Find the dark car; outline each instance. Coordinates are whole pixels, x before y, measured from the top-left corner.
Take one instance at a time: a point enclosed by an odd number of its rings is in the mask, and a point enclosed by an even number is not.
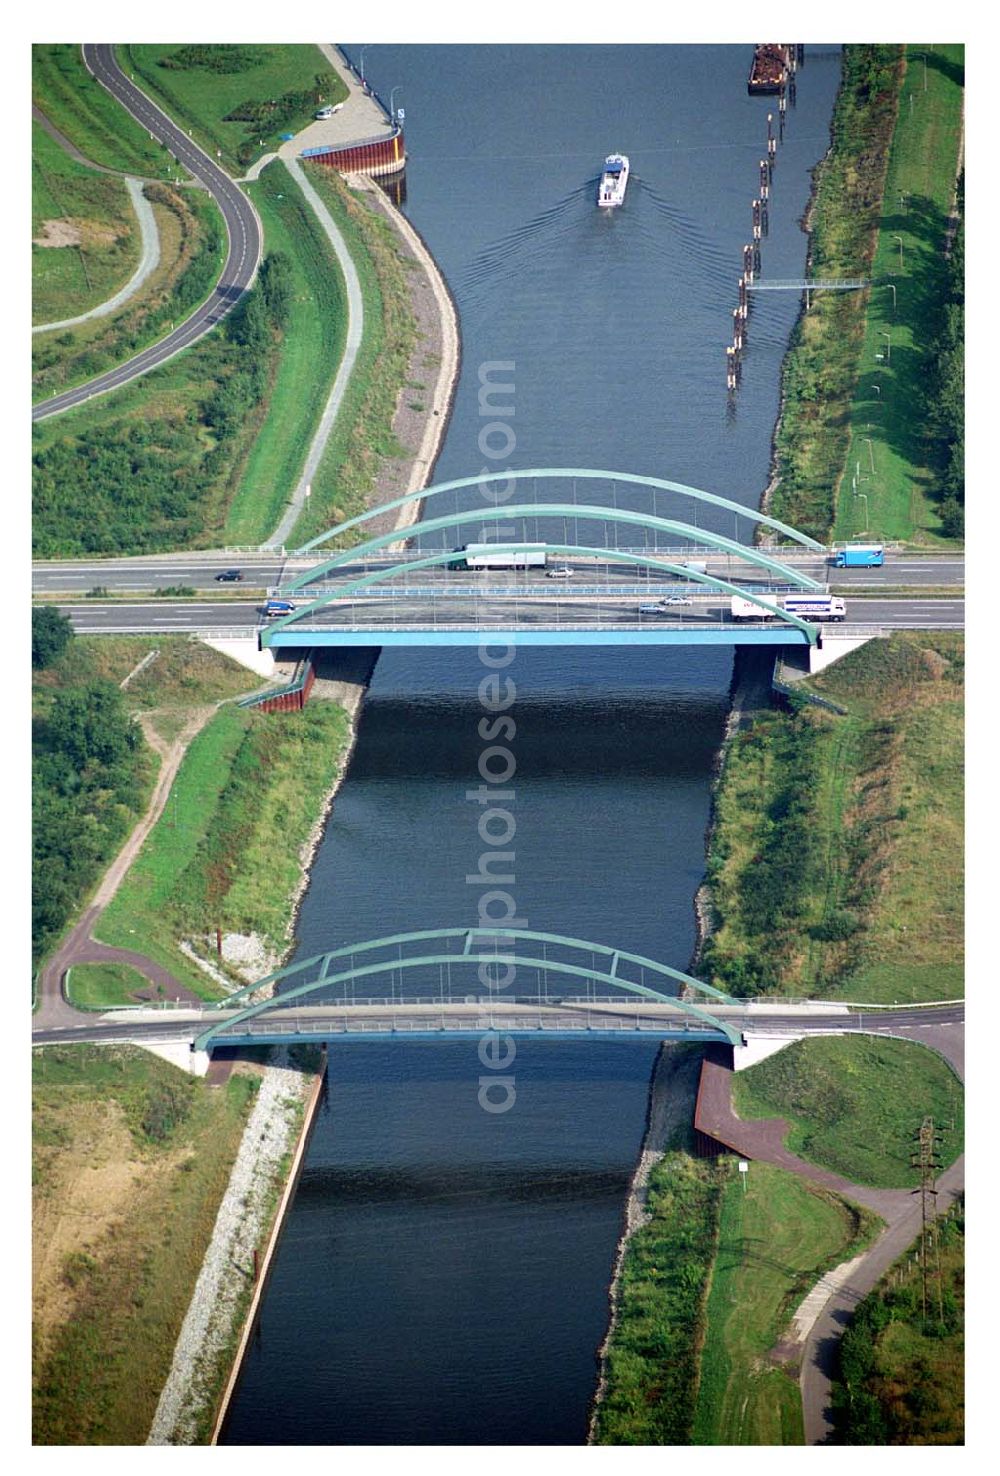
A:
[[[237,582],[242,581],[243,577],[242,571],[238,569],[228,569],[218,573],[215,577],[217,582]]]

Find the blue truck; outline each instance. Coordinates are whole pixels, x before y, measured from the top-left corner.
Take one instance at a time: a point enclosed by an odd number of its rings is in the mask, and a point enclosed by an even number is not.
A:
[[[879,544],[862,545],[848,545],[843,549],[836,552],[833,562],[834,567],[841,568],[858,568],[881,567],[884,563],[884,546]]]

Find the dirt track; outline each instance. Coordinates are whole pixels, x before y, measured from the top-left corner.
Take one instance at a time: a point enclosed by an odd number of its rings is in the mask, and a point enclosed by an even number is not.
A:
[[[157,734],[147,713],[139,718],[146,739],[161,757],[161,766],[148,807],[103,878],[91,904],[40,973],[38,985],[38,1005],[34,1021],[35,1029],[68,1027],[79,1021],[79,1014],[65,998],[64,982],[67,971],[75,964],[97,962],[128,964],[144,975],[167,997],[198,1003],[197,997],[164,968],[138,952],[116,948],[93,941],[91,934],[101,914],[110,902],[164,808],[175,777],[189,744],[217,709],[213,705],[193,709],[186,725],[173,743],[167,744]]]

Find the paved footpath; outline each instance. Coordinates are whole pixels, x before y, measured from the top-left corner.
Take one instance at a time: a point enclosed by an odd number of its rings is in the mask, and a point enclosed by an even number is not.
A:
[[[871,1249],[859,1256],[824,1305],[804,1343],[800,1373],[805,1439],[808,1445],[833,1443],[832,1378],[835,1370],[837,1346],[855,1307],[913,1242],[920,1230],[920,1201],[911,1190],[878,1189],[856,1184],[801,1158],[783,1145],[790,1125],[781,1118],[742,1120],[736,1116],[731,1103],[732,1072],[723,1049],[708,1049],[696,1106],[696,1128],[747,1157],[773,1164],[877,1213],[887,1225]],[[964,1024],[898,1026],[894,1034],[939,1052],[964,1082]],[[964,1189],[964,1158],[963,1154],[936,1180],[940,1192],[950,1200]]]

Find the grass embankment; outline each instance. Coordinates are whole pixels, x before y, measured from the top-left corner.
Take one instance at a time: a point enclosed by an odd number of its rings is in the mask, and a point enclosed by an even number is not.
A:
[[[103,373],[164,336],[208,296],[221,271],[225,252],[225,235],[217,207],[208,195],[153,183],[144,187],[156,221],[160,247],[160,261],[134,294],[114,313],[62,330],[35,335],[32,354],[32,396],[41,400]],[[89,425],[97,411],[80,412],[73,424]],[[138,257],[138,226],[129,203],[129,215]],[[35,248],[33,261],[55,254],[51,249]],[[124,186],[107,176],[93,176],[123,190]],[[108,289],[96,300],[103,301],[113,293]]]
[[[705,1317],[706,1330],[691,1443],[707,1445],[794,1445],[804,1443],[801,1400],[797,1379],[784,1367],[770,1362],[769,1356],[796,1306],[824,1272],[852,1256],[876,1231],[878,1219],[769,1164],[753,1162],[747,1175],[738,1174],[731,1159],[722,1195],[719,1235]]]
[[[853,45],[845,48],[843,81],[834,112],[832,149],[818,169],[811,221],[810,274],[813,278],[863,276],[890,279],[898,295],[895,319],[891,289],[884,281],[863,293],[818,293],[796,329],[783,371],[783,414],[776,438],[777,485],[770,510],[825,541],[835,524],[838,539],[869,530],[883,537],[936,541],[941,527],[933,497],[936,479],[928,467],[926,386],[934,338],[940,330],[946,290],[943,253],[946,221],[954,188],[962,102],[960,45],[915,48],[927,56],[927,91],[922,86],[922,64],[896,46]],[[899,267],[899,235],[903,236],[903,265]],[[858,464],[863,482],[853,487]],[[888,352],[889,358],[880,364],[874,355]]]
[[[287,258],[267,255],[254,286],[215,332],[156,370],[116,392],[33,427],[34,552],[39,556],[153,552],[218,543],[231,500],[267,410],[267,398],[279,358],[287,307]]]
[[[140,250],[139,230],[127,189],[120,179],[78,165],[37,123],[32,125],[32,316],[34,324],[65,320],[100,305],[126,284],[138,265]]]
[[[934,344],[940,333],[948,288],[945,235],[953,206],[962,126],[964,49],[963,45],[906,46],[906,67],[886,175],[883,205],[871,275],[896,287],[896,304],[887,284],[874,288],[869,294],[858,377],[851,403],[847,430],[850,440],[847,470],[839,485],[834,535],[840,540],[868,527],[884,538],[939,542],[942,536],[940,471],[927,431],[935,413],[927,394],[934,381]],[[864,480],[856,489],[867,497],[867,520],[851,488],[858,466]]]
[[[300,543],[366,508],[382,461],[406,455],[391,427],[400,390],[407,384],[410,359],[416,340],[416,321],[412,310],[407,259],[392,228],[366,205],[363,196],[354,196],[330,169],[305,164],[309,179],[325,202],[342,233],[356,267],[361,288],[366,329],[344,400],[313,485],[309,503],[294,528],[294,541]]]
[[[141,949],[204,997],[218,996],[218,987],[177,948],[178,941],[188,939],[214,958],[215,928],[257,935],[274,955],[284,950],[292,896],[300,880],[300,852],[337,775],[349,728],[347,713],[336,704],[316,700],[300,712],[275,716],[229,707],[222,709],[193,741],[177,775],[166,809],[97,927],[97,937],[108,944]]]
[[[741,995],[769,993],[892,1003],[961,997],[963,985],[963,636],[952,632],[908,632],[866,644],[809,681],[811,687],[848,710],[843,718],[806,705],[763,712],[728,746],[718,787],[707,874],[715,927],[702,952],[703,966],[717,983]]]
[[[40,1444],[143,1444],[148,1432],[256,1088],[256,1078],[238,1072],[221,1088],[212,1088],[138,1049],[122,1046],[52,1046],[33,1053],[33,1440]]]
[[[148,991],[151,986],[146,978],[128,965],[110,964],[76,964],[69,970],[66,980],[66,991],[70,1002],[78,1008],[102,1010],[116,1006],[135,1004],[138,991]]]
[[[963,1087],[948,1065],[934,1052],[913,1042],[852,1035],[798,1041],[733,1078],[733,1106],[741,1118],[785,1117],[790,1125],[785,1145],[805,1159],[857,1183],[884,1188],[911,1188],[919,1184],[919,1173],[911,1165],[914,1140],[925,1117],[931,1116],[942,1133],[940,1164],[946,1168],[962,1151],[964,1127]]]
[[[617,1326],[608,1352],[606,1394],[597,1411],[596,1440],[598,1444],[662,1445],[690,1442],[698,1380],[699,1358],[705,1327],[705,1299],[718,1233],[720,1203],[727,1171],[725,1165],[692,1158],[682,1151],[668,1152],[651,1172],[647,1208],[651,1218],[630,1240],[620,1278]]]
[[[231,171],[240,174],[266,151],[276,149],[282,133],[298,131],[311,121],[318,106],[344,101],[348,91],[316,45],[167,45],[133,44],[117,48],[123,65],[136,75],[173,118],[191,129],[197,142]]]
[[[177,736],[194,707],[254,688],[255,678],[226,657],[179,636],[161,639],[72,637],[56,659],[32,674],[34,813],[33,850],[33,950],[37,960],[56,945],[65,927],[83,906],[148,803],[158,761],[131,720],[140,715],[167,741]],[[119,685],[153,649],[161,654],[120,692]]]
[[[32,101],[46,117],[88,159],[99,166],[151,179],[168,179],[176,176],[177,168],[167,148],[151,139],[148,133],[101,85],[86,68],[79,45],[35,44],[32,48]]]
[[[778,480],[769,511],[824,541],[833,522],[835,489],[846,464],[849,445],[847,418],[863,340],[865,304],[860,292],[821,292],[814,294],[810,311],[800,317],[782,368],[782,414],[775,436],[775,467]],[[902,75],[900,46],[852,45],[844,48],[842,80],[833,113],[831,150],[816,169],[810,217],[809,276],[816,279],[868,276],[875,245],[888,155]]]
[[[833,1401],[838,1443],[851,1445],[964,1444],[964,1209],[958,1206],[938,1223],[939,1242],[929,1251],[926,1319],[924,1311],[919,1239],[899,1261],[874,1291],[859,1304],[840,1344]]]
[[[184,636],[167,634],[161,637],[74,636],[55,665],[32,676],[37,711],[49,696],[92,680],[104,680],[119,684],[154,650],[159,656],[131,679],[123,694],[128,711],[158,714],[220,700],[254,690],[260,684],[254,674],[217,651]]]
[[[768,1365],[767,1356],[797,1303],[825,1270],[847,1258],[874,1233],[877,1220],[769,1165],[753,1164],[745,1188],[733,1159],[699,1160],[682,1151],[672,1151],[655,1167],[650,1178],[649,1221],[629,1242],[619,1289],[618,1321],[608,1354],[606,1395],[598,1409],[596,1439],[599,1444],[794,1444],[803,1442],[798,1385],[783,1367]]]
[[[227,515],[223,536],[228,543],[238,545],[262,542],[272,533],[299,478],[305,458],[343,354],[346,331],[346,296],[342,272],[324,232],[285,165],[277,160],[263,171],[259,181],[247,189],[261,217],[268,251],[284,253],[290,265],[290,307],[278,364],[268,399],[268,411]]]

